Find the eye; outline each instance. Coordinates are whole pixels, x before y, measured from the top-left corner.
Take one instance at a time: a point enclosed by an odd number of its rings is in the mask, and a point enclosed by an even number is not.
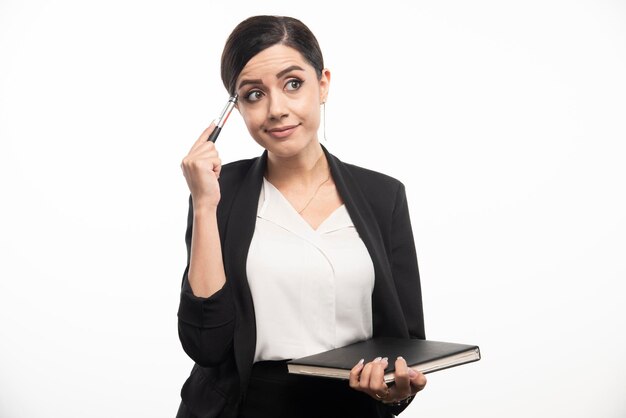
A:
[[[286,84],[285,88],[289,91],[293,91],[298,90],[301,86],[303,82],[302,80],[296,79],[290,79]]]
[[[246,101],[251,102],[255,102],[261,99],[263,95],[263,93],[261,91],[257,90],[251,90],[253,91],[248,92],[245,96]]]

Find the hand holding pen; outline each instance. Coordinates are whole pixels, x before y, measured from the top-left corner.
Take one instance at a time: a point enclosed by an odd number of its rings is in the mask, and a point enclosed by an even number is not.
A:
[[[220,195],[218,180],[221,169],[221,161],[214,143],[233,109],[237,100],[237,95],[230,97],[216,123],[212,123],[200,136],[193,145],[190,150],[181,163],[181,167],[191,193],[194,208],[207,207],[215,209],[219,203]]]

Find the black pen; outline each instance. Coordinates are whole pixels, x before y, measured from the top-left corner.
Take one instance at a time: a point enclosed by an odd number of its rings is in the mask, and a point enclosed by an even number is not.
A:
[[[238,97],[237,93],[236,95],[231,96],[218,119],[218,120],[214,129],[208,137],[208,141],[215,142],[221,131],[225,123],[236,104]]]

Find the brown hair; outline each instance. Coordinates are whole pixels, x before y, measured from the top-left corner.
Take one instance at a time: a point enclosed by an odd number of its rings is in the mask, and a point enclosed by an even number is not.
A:
[[[221,76],[225,87],[231,96],[236,92],[236,81],[247,62],[261,51],[277,44],[282,44],[293,48],[300,52],[304,58],[316,71],[320,79],[324,66],[322,53],[316,38],[307,26],[297,19],[290,17],[261,15],[248,18],[237,25],[227,40],[221,58]]]

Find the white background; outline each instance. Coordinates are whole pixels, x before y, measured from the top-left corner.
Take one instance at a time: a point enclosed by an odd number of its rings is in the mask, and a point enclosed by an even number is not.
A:
[[[160,1],[118,0],[104,2],[0,0],[0,417],[5,418],[72,417],[174,417],[181,387],[192,365],[180,347],[176,327],[179,285],[185,261],[184,238],[188,192],[178,164],[193,142],[228,99],[219,77],[219,58],[225,38],[239,21],[253,14],[281,14],[299,17],[317,34],[332,76],[324,144],[341,159],[385,172],[402,180],[407,188],[422,277],[428,338],[480,344],[482,361],[430,375],[428,385],[402,417],[626,417],[626,313],[623,283],[626,276],[626,2],[603,0],[582,0],[359,2]],[[260,149],[249,137],[240,116],[234,113],[218,142],[224,162],[260,154]]]

